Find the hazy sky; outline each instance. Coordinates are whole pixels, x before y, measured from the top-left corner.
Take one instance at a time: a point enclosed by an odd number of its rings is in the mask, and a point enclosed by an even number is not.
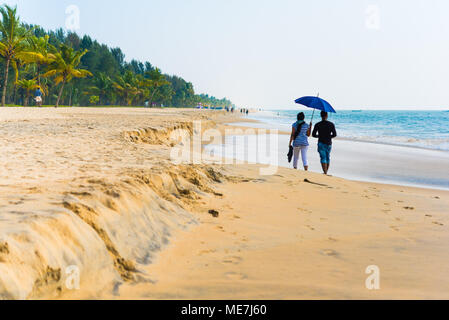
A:
[[[166,73],[179,75],[194,84],[196,91],[230,99],[240,106],[275,108],[276,107],[294,107],[293,101],[300,96],[320,94],[338,108],[395,107],[427,107],[449,109],[449,0],[314,0],[129,0],[125,1],[87,0],[12,0],[5,3],[16,4],[23,20],[50,29],[65,27],[67,18],[66,9],[71,4],[78,6],[80,11],[80,35],[87,34],[108,45],[121,47],[129,61],[133,58],[149,62],[159,67]]]

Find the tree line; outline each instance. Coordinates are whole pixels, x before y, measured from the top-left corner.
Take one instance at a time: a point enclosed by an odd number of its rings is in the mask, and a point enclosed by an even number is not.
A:
[[[9,105],[29,105],[36,89],[40,88],[43,94],[44,104],[59,106],[93,106],[97,105],[108,106],[118,105],[123,106],[139,106],[194,107],[200,104],[213,107],[229,107],[233,103],[226,98],[220,99],[204,94],[195,94],[193,84],[175,75],[167,75],[149,62],[142,62],[135,60],[127,62],[121,48],[110,48],[86,35],[82,37],[73,32],[67,32],[62,29],[47,31],[41,27],[22,23],[17,13],[17,7],[3,5],[0,9],[0,54],[1,58],[0,65],[1,102],[2,106]]]

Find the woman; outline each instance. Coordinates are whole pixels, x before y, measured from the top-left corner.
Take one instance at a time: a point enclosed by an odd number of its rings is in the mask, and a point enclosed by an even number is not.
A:
[[[289,147],[293,144],[294,152],[293,165],[294,169],[298,168],[299,155],[301,153],[304,169],[306,171],[308,171],[307,153],[309,145],[308,138],[311,134],[312,122],[309,126],[305,121],[305,114],[301,112],[297,115],[297,120],[299,120],[292,125],[292,132],[290,140]]]

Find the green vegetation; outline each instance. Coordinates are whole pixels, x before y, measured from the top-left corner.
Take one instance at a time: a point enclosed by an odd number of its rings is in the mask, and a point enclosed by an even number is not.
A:
[[[31,91],[36,89],[39,87],[35,79],[27,80],[24,79],[22,80],[17,81],[18,86],[24,90],[25,91],[24,106],[28,106],[29,98],[31,95]]]
[[[71,31],[67,33],[62,29],[54,31],[47,31],[40,27],[26,24],[21,22],[15,7],[5,5],[0,8],[0,78],[2,86],[2,106],[11,105],[29,105],[31,97],[38,86],[42,89],[44,105],[61,106],[139,106],[194,107],[200,104],[215,107],[225,107],[233,105],[230,100],[217,98],[204,94],[196,95],[192,83],[174,75],[167,75],[149,62],[142,62],[134,60],[127,62],[121,48],[111,48],[92,39],[88,36],[81,37]]]

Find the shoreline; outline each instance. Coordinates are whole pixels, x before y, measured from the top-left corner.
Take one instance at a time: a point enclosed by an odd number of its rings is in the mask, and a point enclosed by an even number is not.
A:
[[[444,166],[449,164],[449,152],[418,147],[390,144],[341,138],[334,139],[334,149],[333,153],[336,166],[332,166],[330,174],[351,180],[362,182],[370,182],[439,190],[449,190],[449,179],[438,181],[440,174],[433,169],[438,166],[443,173]],[[279,158],[278,162],[281,167],[291,168],[291,164],[288,164],[284,159],[283,154],[285,150],[281,146],[287,143],[282,137],[279,140]],[[315,139],[310,138],[309,156],[314,164],[320,160],[316,158]],[[231,127],[236,126],[240,128],[255,129],[259,129],[261,126],[249,126],[250,123],[239,122],[230,124]],[[347,164],[342,162],[347,156],[350,159],[352,166],[357,169],[358,174],[354,174],[354,170]],[[399,177],[394,178],[395,172],[391,168],[397,166],[397,172],[409,170]],[[290,133],[279,131],[279,136],[289,136]],[[416,181],[408,181],[407,175],[410,177],[416,176]],[[360,164],[368,160],[370,164],[364,167]],[[315,172],[320,172],[320,168],[315,166]],[[373,152],[369,152],[369,149],[377,150],[377,153]],[[385,156],[390,159],[388,163],[385,160]],[[394,153],[397,157],[387,156]],[[404,162],[404,164],[400,163],[396,158]],[[234,148],[239,148],[238,144]],[[344,150],[339,150],[341,146]],[[377,169],[381,164],[381,168]],[[249,153],[254,152],[250,150]]]
[[[0,131],[3,137],[3,173],[0,177],[0,235],[0,297],[8,299],[182,299],[348,299],[441,298],[447,296],[448,288],[441,265],[449,265],[449,255],[444,248],[449,239],[447,211],[449,192],[358,182],[282,168],[273,176],[260,176],[261,165],[175,165],[169,159],[171,147],[168,139],[172,131],[180,128],[193,132],[192,120],[203,120],[205,129],[219,127],[238,118],[219,112],[202,112],[190,110],[89,109],[51,110],[42,112],[0,111]],[[382,291],[372,293],[365,288],[365,267],[377,263],[383,272]],[[66,288],[69,266],[78,266],[80,273],[80,290]],[[408,273],[418,279],[410,283]]]
[[[435,149],[412,145],[408,145],[396,143],[392,143],[375,141],[362,139],[338,137],[334,139],[337,140],[356,142],[368,143],[382,145],[401,147],[417,149],[431,151],[440,152],[448,154],[449,150]],[[258,129],[259,127],[250,126],[249,124],[254,123],[263,123],[268,125],[268,123],[265,123],[259,120],[245,119],[246,120],[253,120],[249,122],[239,122],[235,125],[244,128],[250,128],[254,129],[254,128]],[[290,133],[282,130],[279,130],[279,134],[290,135]],[[233,123],[230,123],[230,126],[233,126]],[[274,128],[273,129],[277,130],[279,129]]]

